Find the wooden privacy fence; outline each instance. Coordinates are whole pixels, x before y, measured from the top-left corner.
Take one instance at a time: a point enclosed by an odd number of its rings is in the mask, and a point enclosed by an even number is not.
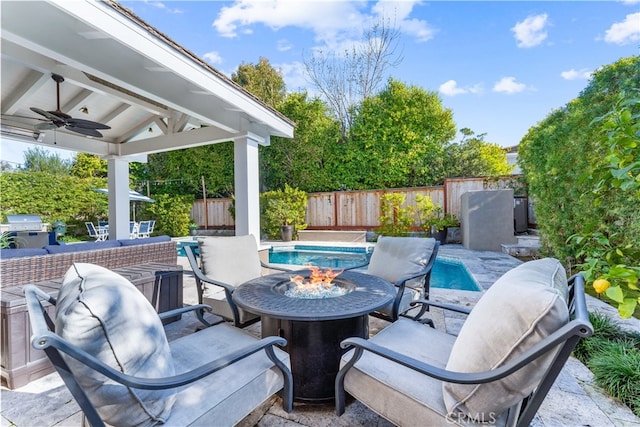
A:
[[[320,193],[308,193],[306,222],[309,229],[344,230],[358,229],[359,230],[372,229],[379,226],[380,206],[381,196],[386,193],[399,193],[405,195],[405,205],[416,205],[416,195],[429,196],[433,202],[442,206],[445,212],[458,216],[460,212],[460,198],[463,193],[471,191],[494,189],[514,188],[514,192],[518,194],[521,187],[517,175],[499,178],[454,178],[446,179],[443,186],[404,188],[398,189],[349,191],[324,192]],[[229,211],[231,203],[230,197],[220,199],[207,199],[206,210],[204,200],[196,200],[193,205],[191,213],[192,219],[202,228],[234,228],[234,221]]]

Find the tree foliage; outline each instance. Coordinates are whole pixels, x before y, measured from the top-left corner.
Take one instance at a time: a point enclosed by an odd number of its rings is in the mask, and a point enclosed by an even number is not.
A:
[[[408,86],[401,82],[391,79],[384,90],[378,95],[364,100],[360,106],[352,126],[348,143],[343,145],[339,158],[343,164],[339,176],[340,182],[344,187],[352,189],[392,188],[412,186],[433,185],[442,182],[445,175],[443,158],[445,146],[454,137],[456,132],[451,110],[443,107],[437,94],[415,86]]]
[[[445,163],[445,169],[446,177],[450,178],[455,177],[480,177],[509,175],[512,171],[514,167],[508,164],[505,150],[498,145],[484,141],[484,134],[477,135],[468,128],[464,128],[460,130],[463,135],[462,140],[458,143],[451,144],[446,148]]]
[[[61,158],[59,154],[48,152],[44,147],[36,146],[28,149],[24,152],[24,164],[23,169],[34,172],[46,172],[57,175],[62,174],[69,174],[70,165],[69,161]]]
[[[402,60],[401,56],[397,53],[399,30],[383,19],[365,31],[360,42],[349,49],[337,52],[333,50],[317,50],[304,63],[307,76],[312,85],[321,93],[342,126],[342,133],[345,137],[353,122],[354,108],[365,99],[375,94],[385,79],[388,68],[398,65]]]
[[[329,116],[326,105],[317,98],[310,99],[305,92],[289,94],[279,108],[280,112],[296,123],[295,132],[293,139],[276,137],[272,138],[270,146],[260,148],[262,189],[266,190],[284,187],[288,183],[306,192],[323,191],[333,188],[335,161],[332,147],[339,143],[340,135],[339,123]]]
[[[232,73],[231,79],[273,108],[277,108],[284,99],[286,95],[286,87],[284,80],[280,71],[273,68],[267,58],[261,57],[257,64],[241,64],[236,72]]]
[[[106,180],[99,178],[79,178],[68,175],[54,174],[47,172],[16,171],[0,174],[0,185],[2,190],[0,203],[2,207],[3,215],[12,214],[39,214],[43,221],[51,223],[57,220],[61,220],[68,224],[68,231],[74,233],[74,227],[79,234],[87,233],[84,227],[84,221],[92,221],[103,220],[108,217],[108,202],[105,196],[92,190],[106,186]]]
[[[306,216],[307,194],[303,191],[285,184],[284,189],[273,190],[262,193],[260,202],[261,206],[261,227],[266,234],[271,238],[277,238],[280,234],[280,227],[284,225],[292,225],[294,228],[294,233],[298,231],[306,228],[305,218]]]
[[[180,236],[184,236],[189,234],[189,225],[191,222],[190,214],[193,206],[193,196],[173,196],[165,194],[154,195],[155,203],[150,203],[146,206],[143,214],[148,217],[156,220],[154,234],[164,234],[175,237]]]
[[[101,160],[99,156],[85,153],[77,153],[70,169],[70,173],[74,176],[81,178],[97,177],[98,178],[107,178],[108,170],[107,161]]]

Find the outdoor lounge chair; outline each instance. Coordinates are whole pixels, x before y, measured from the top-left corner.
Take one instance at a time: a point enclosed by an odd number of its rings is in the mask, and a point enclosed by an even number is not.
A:
[[[139,238],[146,238],[150,237],[150,230],[151,224],[150,226],[150,221],[141,221],[139,224],[138,232],[136,237]]]
[[[198,248],[200,260],[199,266],[192,246],[185,246],[185,252],[195,276],[199,303],[211,306],[213,313],[229,321],[233,321],[235,326],[243,328],[261,319],[258,315],[244,311],[233,302],[232,295],[236,287],[247,281],[262,276],[262,267],[275,270],[288,271],[287,269],[264,264],[259,257],[256,239],[252,234],[243,236],[217,237],[198,238]]]
[[[96,228],[96,226],[91,222],[85,222],[86,227],[88,231],[89,236],[96,239],[96,241],[105,241],[108,237],[108,231],[106,228],[102,227]]]
[[[202,425],[234,425],[282,389],[283,407],[289,413],[292,409],[292,379],[288,354],[274,346],[287,344],[281,337],[267,337],[260,340],[226,323],[211,325],[202,317],[200,310],[209,308],[201,305],[185,307],[158,315],[142,293],[123,277],[105,268],[91,264],[76,263],[68,270],[56,300],[32,284],[24,287],[33,334],[31,342],[33,347],[44,351],[63,380],[92,426],[163,425],[171,426]],[[168,343],[161,319],[193,310],[205,328]],[[48,317],[52,310],[55,306],[55,320]]]
[[[353,269],[368,266],[365,272],[382,278],[394,284],[397,288],[397,295],[393,302],[384,308],[369,314],[379,318],[390,321],[396,321],[401,314],[412,308],[410,303],[419,299],[429,299],[431,271],[439,250],[439,242],[432,238],[395,237],[379,236],[370,260],[367,264],[349,268]],[[428,310],[428,306],[424,305],[416,316],[421,317]]]
[[[342,367],[336,378],[336,410],[339,416],[344,412],[345,391],[379,414],[398,426],[429,425],[470,425],[528,426],[578,341],[593,334],[586,306],[582,275],[574,276],[567,281],[564,269],[556,259],[547,258],[522,264],[503,275],[481,298],[472,310],[423,300],[418,303],[469,314],[457,337],[403,317],[369,339],[349,338],[340,343],[343,348],[356,347],[344,354],[341,363]]]

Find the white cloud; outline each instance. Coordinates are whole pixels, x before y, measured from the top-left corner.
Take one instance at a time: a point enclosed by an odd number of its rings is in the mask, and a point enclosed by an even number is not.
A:
[[[518,22],[515,26],[511,28],[516,38],[518,47],[527,48],[536,46],[542,43],[547,37],[546,27],[548,18],[547,14],[539,14],[541,15],[529,16],[523,21]]]
[[[348,39],[358,39],[362,31],[383,18],[388,20],[402,32],[415,38],[419,41],[426,41],[433,37],[434,32],[425,21],[408,18],[417,1],[397,1],[381,0],[371,7],[371,13],[367,13],[368,2],[363,0],[353,1],[319,1],[309,2],[282,0],[263,1],[259,0],[237,0],[230,6],[223,7],[212,25],[224,37],[236,37],[250,26],[262,24],[274,30],[289,26],[310,30],[315,34],[315,41],[331,47]]]
[[[279,69],[283,77],[288,92],[305,90],[308,83],[305,78],[304,65],[303,63],[296,61],[296,62],[274,65],[275,68]]]
[[[223,61],[222,57],[220,56],[218,52],[214,51],[204,53],[203,57],[206,61],[212,64],[221,64]]]
[[[439,92],[444,95],[449,96],[453,96],[470,93],[477,94],[482,93],[482,84],[476,84],[472,86],[466,87],[459,87],[455,80],[449,80],[439,86]]]
[[[149,5],[157,8],[162,9],[172,14],[182,14],[183,12],[182,10],[178,9],[169,8],[164,2],[156,1],[145,1],[145,3]]]
[[[640,12],[627,15],[624,21],[615,23],[606,31],[604,40],[609,43],[612,43],[620,45],[624,45],[634,43],[640,41]]]
[[[281,39],[277,41],[277,50],[282,52],[290,50],[293,46],[288,40],[284,39]]]
[[[509,94],[513,94],[517,93],[522,92],[527,89],[526,85],[522,83],[516,82],[516,78],[511,76],[507,77],[504,77],[494,84],[493,91],[496,92]]]
[[[561,77],[566,80],[575,80],[582,79],[589,80],[591,76],[592,73],[593,72],[587,69],[583,69],[579,70],[572,69],[565,71],[561,72]]]
[[[626,5],[634,5],[640,3],[640,0],[618,0],[622,3]]]

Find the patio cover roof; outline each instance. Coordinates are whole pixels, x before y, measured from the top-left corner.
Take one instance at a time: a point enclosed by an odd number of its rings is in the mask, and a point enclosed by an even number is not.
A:
[[[146,154],[234,140],[235,149],[236,201],[238,234],[259,233],[259,218],[250,211],[257,206],[258,179],[257,146],[270,144],[270,136],[292,137],[294,126],[291,121],[259,100],[212,67],[115,2],[83,1],[0,1],[2,46],[1,82],[3,139],[7,138],[6,127],[28,131],[23,140],[43,145],[100,155],[109,160],[110,222],[113,208],[110,195],[128,204],[128,181],[128,177],[113,176],[123,174],[122,162],[132,161],[146,161]],[[65,78],[60,87],[60,109],[73,117],[107,124],[112,129],[102,130],[103,138],[86,137],[61,128],[45,131],[40,142],[28,135],[43,118],[29,109],[34,106],[48,111],[56,109],[56,85],[51,76],[52,72]]]

